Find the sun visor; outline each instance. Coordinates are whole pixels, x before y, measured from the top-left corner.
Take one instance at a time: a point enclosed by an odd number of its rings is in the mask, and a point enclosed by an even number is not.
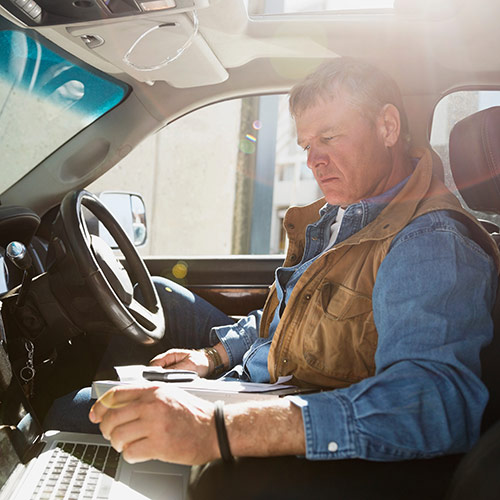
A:
[[[144,82],[165,81],[174,87],[186,88],[220,83],[228,79],[228,73],[198,31],[198,23],[196,11],[189,13],[169,15],[148,16],[124,21],[66,28],[70,34],[79,38],[82,45],[108,61],[137,80]]]

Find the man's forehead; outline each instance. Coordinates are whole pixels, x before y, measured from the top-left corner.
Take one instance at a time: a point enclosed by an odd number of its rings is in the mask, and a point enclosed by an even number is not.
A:
[[[343,106],[337,106],[338,100],[331,100],[328,102],[319,103],[306,109],[299,115],[295,117],[295,124],[299,143],[302,137],[321,135],[325,133],[334,131],[342,126],[344,116],[346,111]]]
[[[321,136],[322,135],[335,133],[340,127],[336,124],[329,124],[324,126],[320,126],[320,124],[311,123],[311,126],[304,128],[297,128],[297,142],[300,143],[308,140],[309,137]]]

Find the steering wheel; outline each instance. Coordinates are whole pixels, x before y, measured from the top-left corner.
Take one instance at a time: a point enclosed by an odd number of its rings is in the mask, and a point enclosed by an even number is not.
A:
[[[165,323],[163,311],[157,292],[143,260],[125,232],[114,217],[96,196],[85,190],[69,192],[62,201],[59,213],[59,222],[56,218],[55,226],[59,225],[58,236],[53,236],[51,244],[55,246],[57,255],[57,245],[61,246],[64,253],[67,245],[71,246],[71,254],[78,267],[80,280],[84,281],[93,296],[98,302],[115,328],[120,332],[143,344],[151,344],[161,339],[165,331]],[[107,243],[97,236],[90,234],[83,213],[83,207],[87,208],[105,227],[114,239],[125,258],[127,268],[135,280],[142,295],[141,303],[134,297],[134,286],[128,274]]]

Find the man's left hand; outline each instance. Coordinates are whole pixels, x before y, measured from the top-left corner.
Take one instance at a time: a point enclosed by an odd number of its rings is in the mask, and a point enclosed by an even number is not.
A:
[[[201,464],[220,457],[214,422],[214,407],[212,403],[193,396],[176,387],[145,386],[135,387],[117,387],[108,391],[95,403],[90,412],[89,417],[92,422],[99,423],[103,436],[110,441],[113,447],[122,454],[126,462],[133,463],[154,459],[185,464]]]

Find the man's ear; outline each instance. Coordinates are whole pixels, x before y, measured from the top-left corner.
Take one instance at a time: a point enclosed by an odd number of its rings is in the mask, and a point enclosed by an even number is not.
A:
[[[392,104],[386,104],[381,110],[378,121],[380,133],[386,147],[391,147],[395,145],[399,139],[401,124],[399,110]]]

